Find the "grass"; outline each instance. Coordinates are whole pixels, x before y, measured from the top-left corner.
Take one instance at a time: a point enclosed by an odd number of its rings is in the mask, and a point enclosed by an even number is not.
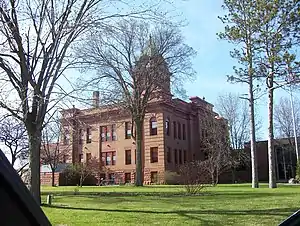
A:
[[[79,188],[80,193],[74,196],[74,187],[56,187],[58,188],[46,187],[42,187],[42,201],[45,202],[47,193],[54,194],[52,206],[48,207],[44,206],[43,209],[54,226],[60,224],[69,226],[78,225],[171,225],[277,225],[283,220],[300,208],[300,186],[285,186],[283,185],[276,189],[268,189],[265,185],[258,189],[252,189],[249,184],[244,184],[240,185],[220,185],[206,188],[201,195],[195,196],[188,196],[184,194],[184,189],[179,186],[150,186],[137,188],[128,186],[88,187]]]

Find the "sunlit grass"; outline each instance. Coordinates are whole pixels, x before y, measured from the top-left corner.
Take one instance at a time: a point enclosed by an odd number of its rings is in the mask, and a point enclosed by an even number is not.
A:
[[[184,192],[184,188],[180,186],[151,186],[143,187],[119,186],[97,187],[87,187],[79,188],[79,194],[74,195],[74,187],[59,187],[55,188],[47,187],[42,188],[43,195],[41,199],[45,202],[46,194],[50,193],[54,194],[53,207],[42,207],[53,225],[61,224],[68,225],[276,225],[299,208],[300,198],[300,186],[280,186],[279,188],[271,190],[265,185],[258,189],[252,189],[249,184],[244,184],[240,185],[220,185],[216,187],[207,187],[200,196],[187,196]]]

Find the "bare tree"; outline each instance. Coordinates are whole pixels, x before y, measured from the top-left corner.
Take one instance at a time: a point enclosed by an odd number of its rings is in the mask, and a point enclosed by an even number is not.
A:
[[[218,184],[219,175],[224,172],[229,170],[232,167],[230,142],[229,138],[228,129],[227,123],[225,119],[218,116],[207,113],[204,116],[201,123],[202,131],[201,147],[200,147],[204,154],[204,162],[205,166],[211,177],[211,181],[212,185]]]
[[[294,110],[293,112],[291,104],[290,99],[286,97],[282,97],[279,101],[274,108],[274,119],[275,133],[277,138],[286,138],[289,145],[282,145],[282,142],[278,142],[278,144],[281,148],[279,149],[281,153],[280,154],[281,158],[279,160],[283,166],[285,179],[287,179],[288,173],[286,172],[290,172],[290,176],[295,177],[295,170],[294,166],[293,161],[294,156],[298,157],[297,156],[295,144],[294,128],[293,113],[295,118],[296,139],[298,139],[300,131],[300,104],[299,99],[294,99],[293,104]]]
[[[178,29],[175,27],[160,24],[151,28],[150,24],[138,21],[128,21],[124,20],[112,29],[108,29],[104,32],[93,34],[79,50],[79,54],[89,67],[97,72],[97,76],[91,79],[95,85],[100,82],[110,84],[111,89],[105,90],[108,94],[110,103],[117,103],[119,107],[123,107],[132,117],[133,125],[136,131],[132,134],[136,144],[136,186],[143,186],[142,163],[142,135],[144,118],[150,103],[154,101],[163,101],[171,97],[170,88],[170,82],[177,91],[180,87],[179,84],[185,79],[189,78],[194,74],[191,63],[191,58],[195,55],[195,51],[190,47],[184,44],[183,37]],[[102,93],[102,98],[105,99],[105,93]]]
[[[84,37],[85,32],[95,26],[105,29],[118,18],[127,16],[138,17],[146,17],[154,11],[158,12],[159,1],[154,4],[145,4],[143,9],[142,3],[138,11],[128,3],[131,1],[99,0],[43,0],[39,1],[15,0],[9,1],[1,1],[0,8],[0,22],[1,42],[0,67],[1,71],[0,84],[1,92],[0,107],[4,108],[15,117],[24,122],[28,134],[30,155],[31,185],[31,193],[39,204],[40,202],[40,151],[42,131],[46,114],[51,111],[52,107],[65,96],[69,94],[57,82],[64,74],[68,68],[75,67],[78,59],[71,54],[71,48],[80,37]],[[128,9],[128,12],[122,12],[117,9],[124,9]],[[60,98],[53,98],[56,96]],[[63,95],[57,95],[63,93]]]
[[[179,173],[182,181],[184,185],[185,189],[188,194],[196,194],[200,192],[205,186],[205,184],[209,183],[209,182],[206,177],[207,173],[206,167],[204,163],[205,162],[197,161],[193,161],[191,162],[185,163],[184,165],[180,166]]]
[[[249,129],[250,121],[247,104],[244,100],[240,99],[238,94],[229,93],[225,93],[218,96],[216,107],[217,111],[228,121],[230,138],[231,143],[231,147],[236,150],[244,148],[244,144],[249,141],[250,137]]]
[[[281,97],[278,103],[278,104],[275,105],[274,110],[274,117],[276,136],[279,138],[286,138],[293,139],[294,135],[293,130],[293,125],[294,127],[293,120],[291,103],[289,99],[290,98],[282,97]],[[295,118],[296,132],[297,136],[299,136],[300,130],[300,103],[298,99],[294,99],[294,112]]]
[[[11,159],[11,163],[18,173],[22,172],[24,168],[28,166],[28,159],[29,155],[28,144],[28,138],[26,128],[25,128],[23,123],[16,119],[12,117],[5,117],[0,123],[0,143],[4,144],[4,153],[8,154],[9,155]]]
[[[50,166],[52,174],[52,183],[51,181],[52,186],[55,186],[55,172],[57,168],[58,168],[60,164],[65,163],[65,159],[70,153],[70,148],[71,144],[70,137],[70,131],[61,127],[60,121],[56,120],[51,120],[44,129],[42,133],[41,157],[41,164],[45,164]]]

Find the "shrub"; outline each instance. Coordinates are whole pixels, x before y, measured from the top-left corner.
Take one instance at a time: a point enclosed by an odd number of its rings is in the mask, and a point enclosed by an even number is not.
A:
[[[79,193],[79,186],[77,185],[74,189],[74,195],[78,195]]]
[[[180,178],[180,175],[178,173],[170,171],[165,171],[164,177],[165,179],[165,184],[170,185],[175,185],[179,184],[180,180],[179,176]]]
[[[205,187],[204,184],[206,184],[207,180],[205,176],[207,173],[205,166],[202,161],[195,161],[184,164],[180,168],[180,175],[183,180],[184,185],[185,189],[188,194],[196,194],[200,193],[203,188]]]

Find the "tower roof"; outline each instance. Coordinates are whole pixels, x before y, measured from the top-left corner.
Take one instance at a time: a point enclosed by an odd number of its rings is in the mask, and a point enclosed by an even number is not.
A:
[[[151,35],[150,34],[149,40],[145,48],[142,52],[142,56],[150,56],[150,57],[158,54],[159,52],[159,51],[156,44]]]

